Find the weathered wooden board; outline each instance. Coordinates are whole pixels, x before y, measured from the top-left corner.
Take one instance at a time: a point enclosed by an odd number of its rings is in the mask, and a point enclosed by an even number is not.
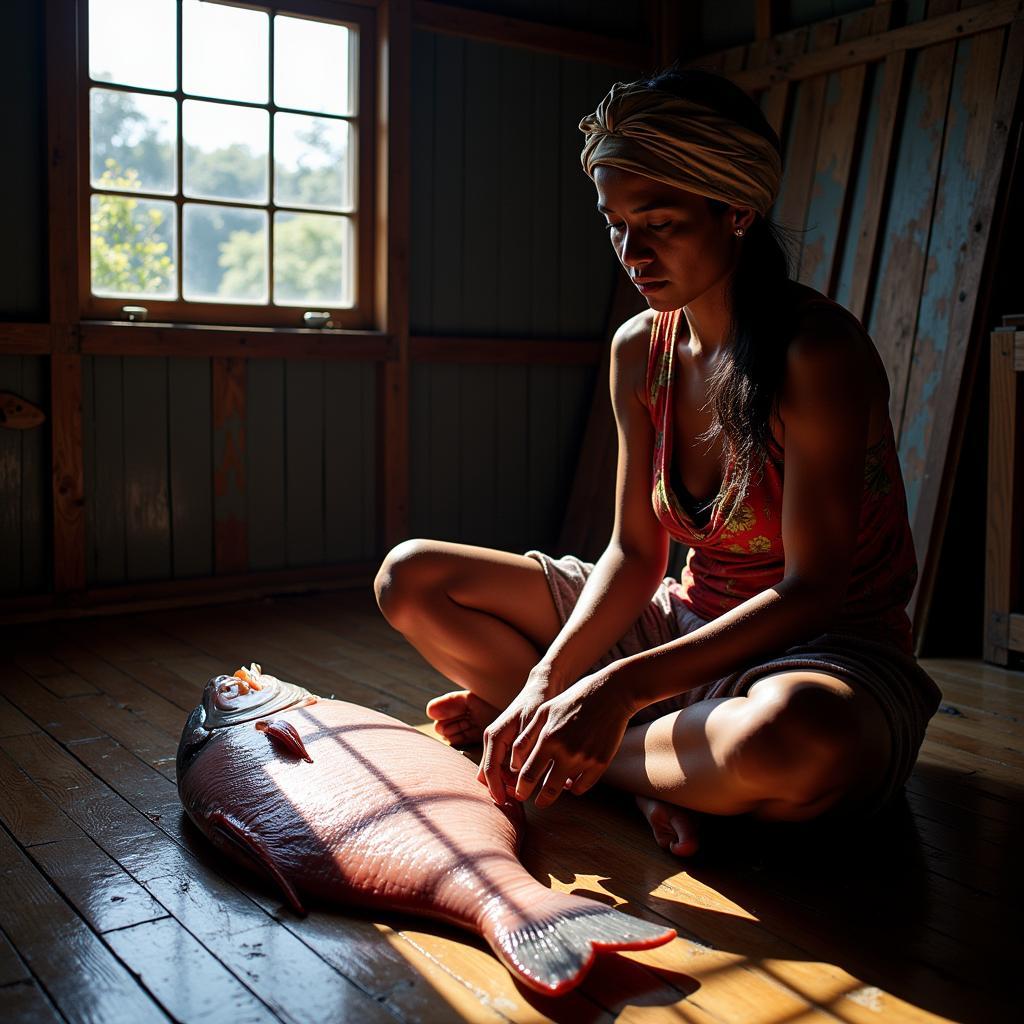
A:
[[[324,561],[324,363],[315,361],[295,361],[285,365],[285,458],[287,560],[290,566],[312,565]]]
[[[911,359],[905,371],[907,386],[895,423],[900,441],[900,456],[907,487],[908,506],[912,519],[917,509],[926,466],[939,388],[955,388],[955,381],[943,375],[947,349],[953,344],[961,354],[961,367],[968,339],[950,337],[953,309],[969,297],[958,293],[967,248],[966,239],[984,227],[972,217],[986,158],[1005,35],[1002,29],[961,41],[957,44],[937,189],[938,193],[928,243],[925,270]]]
[[[882,234],[883,245],[878,274],[878,284],[867,323],[888,371],[891,385],[890,410],[894,425],[898,423],[903,401],[924,274],[928,235],[932,217],[955,45],[944,43],[911,54],[908,60],[910,81],[901,136],[896,153],[889,207]],[[943,14],[949,0],[933,0],[928,11]]]
[[[212,390],[213,508],[214,568],[216,573],[236,573],[248,568],[248,549],[246,509],[247,486],[247,391],[246,360],[219,357],[212,360]]]
[[[210,360],[199,358],[168,359],[168,445],[173,572],[175,578],[213,575],[213,537],[211,367]]]
[[[123,364],[122,357],[103,356],[91,358],[93,386],[92,408],[93,412],[92,430],[85,429],[86,444],[91,438],[93,445],[93,478],[87,491],[94,549],[94,575],[90,581],[98,584],[123,582],[126,578],[125,541],[126,526],[125,515]]]
[[[124,436],[126,580],[167,579],[171,574],[171,543],[168,465],[168,377],[167,360],[163,358],[125,359],[123,366],[123,406],[126,428]]]
[[[831,74],[827,77],[820,133],[811,186],[798,278],[826,294],[834,294],[833,279],[845,224],[845,215],[850,198],[850,175],[858,140],[867,71],[866,64]],[[839,42],[850,41],[884,29],[879,12],[888,20],[889,7],[863,11],[841,20]]]
[[[285,408],[284,360],[249,360],[247,366],[246,447],[246,503],[249,567],[255,570],[277,568],[286,565],[285,525],[286,521],[285,440],[284,412]]]

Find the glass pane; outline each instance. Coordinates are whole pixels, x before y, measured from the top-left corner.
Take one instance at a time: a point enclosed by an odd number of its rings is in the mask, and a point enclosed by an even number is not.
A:
[[[175,0],[89,0],[89,49],[90,75],[95,80],[167,91],[175,91],[177,84],[177,25]]]
[[[280,305],[351,306],[354,289],[353,240],[352,222],[347,217],[307,213],[282,213],[275,214],[274,229],[274,302]]]
[[[352,207],[350,174],[351,128],[348,122],[299,114],[280,113],[275,116],[275,202],[280,205],[294,205],[334,209],[348,209]]]
[[[353,114],[350,64],[350,30],[342,26],[278,15],[275,19],[274,98],[277,106],[331,114]]]
[[[142,199],[127,195],[93,194],[91,202],[91,288],[95,295],[171,298],[176,297],[176,210],[173,202]]]
[[[268,202],[269,115],[266,110],[189,100],[183,102],[183,173],[185,194],[192,197],[226,199],[262,203]]]
[[[176,102],[174,98],[96,88],[90,94],[91,181],[94,187],[123,190],[138,190],[161,193],[174,193],[176,172]]]
[[[183,237],[183,298],[190,300],[249,303],[265,303],[267,299],[267,215],[265,211],[193,204],[186,204],[184,208]]]
[[[266,13],[195,0],[185,0],[183,7],[183,90],[187,93],[226,99],[263,103],[268,101],[269,55],[269,18]]]

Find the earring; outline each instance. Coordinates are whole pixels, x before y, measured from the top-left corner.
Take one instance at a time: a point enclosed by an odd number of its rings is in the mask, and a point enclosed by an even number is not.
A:
[[[744,229],[741,227],[737,227],[734,232],[737,237],[743,237],[744,233]]]

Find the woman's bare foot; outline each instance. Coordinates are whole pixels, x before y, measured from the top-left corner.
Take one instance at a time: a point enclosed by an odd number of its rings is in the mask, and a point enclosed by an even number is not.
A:
[[[499,714],[499,710],[467,690],[458,690],[432,699],[426,706],[426,713],[435,723],[434,729],[454,747],[468,747],[481,744],[483,731]]]
[[[676,856],[687,857],[696,853],[699,845],[696,817],[692,812],[670,803],[638,795],[635,798],[637,805],[646,818],[659,845]]]

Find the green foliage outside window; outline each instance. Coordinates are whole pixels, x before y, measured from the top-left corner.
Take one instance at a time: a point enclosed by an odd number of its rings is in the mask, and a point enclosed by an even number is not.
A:
[[[176,271],[172,249],[173,226],[164,210],[141,198],[95,192],[91,217],[92,287],[97,294],[144,294],[173,296]],[[174,148],[156,132],[135,106],[130,93],[110,91],[92,111],[93,182],[102,188],[134,193],[165,174]],[[306,297],[337,295],[341,286],[343,254],[336,219],[299,216],[277,223],[275,250],[275,295],[282,301],[301,301]],[[240,230],[218,238],[216,217],[201,219],[189,249],[190,279],[204,282],[203,294],[233,296],[251,295],[261,289],[264,261],[262,236]],[[190,161],[189,185],[198,194],[245,194],[264,172],[264,161],[246,146],[234,144],[209,152],[195,152]],[[291,196],[300,204],[320,204],[337,190],[337,157],[315,123],[303,140],[321,159],[289,182]]]

